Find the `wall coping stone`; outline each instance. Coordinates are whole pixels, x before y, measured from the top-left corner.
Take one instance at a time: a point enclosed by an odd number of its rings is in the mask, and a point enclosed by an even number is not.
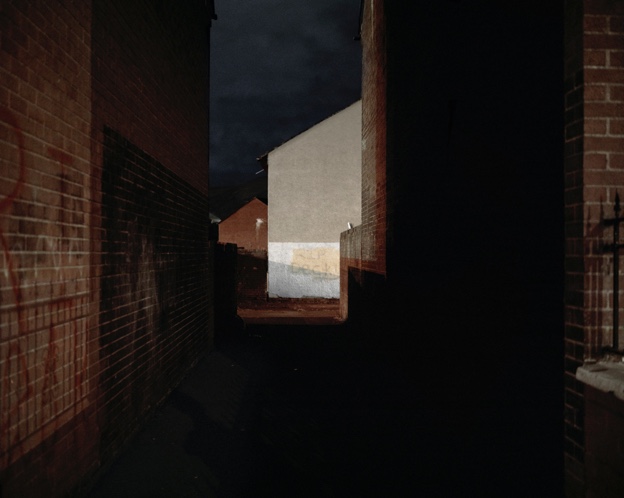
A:
[[[624,361],[617,362],[612,360],[587,361],[575,371],[577,380],[604,392],[612,392],[619,400],[624,400]]]

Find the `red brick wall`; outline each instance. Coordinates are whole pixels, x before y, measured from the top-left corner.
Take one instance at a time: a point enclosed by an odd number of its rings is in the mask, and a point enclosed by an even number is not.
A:
[[[613,216],[615,192],[624,193],[624,134],[622,127],[624,112],[624,62],[624,5],[620,2],[596,0],[570,0],[566,2],[565,65],[565,224],[566,249],[565,260],[565,439],[566,487],[570,496],[582,496],[585,477],[585,435],[584,431],[585,389],[575,378],[575,371],[585,358],[596,358],[604,347],[612,343],[612,259],[601,250],[610,240],[613,231],[604,227],[602,220]]]
[[[208,205],[206,197],[114,131],[105,129],[105,140],[102,186],[102,223],[100,295],[99,375],[98,412],[100,431],[100,459],[107,461],[114,457],[152,407],[160,402],[210,344],[212,316],[207,305],[212,276],[208,262],[208,228],[205,221]]]
[[[386,275],[387,217],[386,168],[386,82],[385,9],[384,1],[364,1],[363,6],[361,32],[362,55],[362,222],[360,226],[341,234],[340,248],[341,254],[341,277],[340,302],[341,318],[346,319],[350,314],[352,319],[366,319],[356,316],[368,310],[378,309],[381,304],[370,301],[372,294],[378,292],[366,288],[364,273],[372,273],[378,285]]]
[[[101,465],[107,465],[123,442],[137,429],[137,420],[127,416],[115,417],[112,410],[140,415],[158,403],[210,341],[211,319],[210,264],[206,225],[187,207],[189,195],[207,216],[208,173],[207,168],[207,15],[203,1],[189,2],[163,12],[148,1],[76,2],[62,1],[3,2],[0,17],[2,39],[0,46],[0,260],[0,479],[2,496],[62,496],[89,480]],[[130,240],[120,241],[117,253],[139,257],[133,271],[138,275],[141,261],[154,265],[148,276],[162,288],[195,274],[188,295],[167,294],[158,298],[188,300],[179,315],[160,316],[159,328],[151,329],[152,301],[142,300],[142,287],[130,283],[103,303],[100,277],[116,267],[101,250],[115,239],[102,227],[102,179],[105,126],[127,140],[137,163],[150,164],[129,182],[135,190],[146,189],[132,204],[124,194],[106,202],[146,225],[152,240],[192,239],[196,267],[191,272],[174,262],[158,259],[138,245],[128,251]],[[102,347],[103,319],[108,310],[127,310],[125,328],[117,327],[118,339],[137,360],[113,383],[105,370],[123,350]],[[164,357],[161,349],[142,355],[141,331],[164,335],[174,348]],[[150,380],[137,374],[143,367],[153,373],[156,360],[163,363],[160,373]],[[170,206],[144,213],[155,195]],[[122,227],[109,223],[107,228],[120,233]],[[180,327],[180,319],[187,319],[192,327]],[[138,199],[150,201],[139,206]]]
[[[93,3],[92,32],[93,122],[92,126],[93,200],[92,266],[101,278],[97,296],[100,303],[98,357],[98,423],[100,427],[99,457],[104,463],[114,458],[138,427],[139,421],[166,396],[213,340],[213,306],[211,254],[207,238],[209,232],[208,205],[207,48],[208,14],[202,0],[182,3],[119,0]]]
[[[267,205],[258,199],[252,199],[251,201],[224,220],[219,225],[219,241],[225,243],[232,243],[237,245],[240,249],[251,250],[262,250],[266,251],[268,246],[268,240]]]
[[[3,2],[1,15],[0,74],[0,321],[0,480],[3,496],[62,495],[76,481],[67,475],[85,473],[96,465],[97,428],[94,416],[95,391],[97,384],[94,367],[92,318],[95,309],[91,297],[92,271],[89,265],[89,196],[91,111],[90,50],[90,8],[88,3],[34,2]]]

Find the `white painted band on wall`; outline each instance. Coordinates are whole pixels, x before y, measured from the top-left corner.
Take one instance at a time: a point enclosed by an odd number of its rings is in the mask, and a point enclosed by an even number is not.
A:
[[[308,297],[331,298],[339,298],[340,292],[340,266],[339,243],[308,243],[286,242],[269,242],[268,247],[268,287],[269,297],[299,298]]]

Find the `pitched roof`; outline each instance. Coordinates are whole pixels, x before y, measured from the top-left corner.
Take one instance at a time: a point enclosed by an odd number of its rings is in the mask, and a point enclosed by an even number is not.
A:
[[[280,144],[265,152],[255,159],[260,163],[260,164],[263,169],[268,171],[268,156],[271,152],[297,137],[305,133],[309,130],[328,120],[362,101],[359,99],[342,109],[324,118],[320,121],[314,124],[306,129],[296,133],[286,140]]]
[[[227,187],[211,188],[209,194],[209,200],[210,212],[215,214],[222,220],[224,220],[254,198],[258,199],[266,204],[268,198],[267,193],[268,189],[267,184],[267,177],[264,175],[247,183],[240,185]]]

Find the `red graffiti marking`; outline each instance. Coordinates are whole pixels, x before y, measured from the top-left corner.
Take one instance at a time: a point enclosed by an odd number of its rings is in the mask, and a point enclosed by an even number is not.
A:
[[[49,157],[59,162],[63,165],[70,166],[73,162],[73,157],[65,152],[61,150],[52,147],[48,147],[48,153]]]
[[[3,440],[9,423],[17,414],[20,408],[32,394],[32,386],[30,381],[27,362],[18,337],[9,346],[3,376],[3,385],[4,391],[0,397],[3,405],[8,407],[10,394],[9,383],[9,374],[12,357],[17,362],[25,388],[17,403],[7,415],[7,421],[0,421],[0,441]],[[26,171],[24,156],[24,138],[15,116],[8,110],[0,107],[0,119],[9,125],[14,130],[18,151],[18,177],[11,192],[0,201],[0,213],[6,211],[13,203],[19,194],[25,181]],[[14,297],[18,319],[18,335],[22,336],[26,331],[26,325],[22,301],[21,287],[13,263],[8,243],[0,225],[0,240]]]
[[[8,240],[0,225],[0,250],[6,266],[5,273],[11,285],[16,315],[18,332],[17,337],[9,338],[0,388],[0,407],[6,407],[6,413],[0,413],[0,462],[11,458],[7,452],[8,448],[20,445],[21,429],[16,430],[13,438],[7,436],[8,430],[19,422],[26,404],[34,395],[34,382],[31,378],[27,357],[22,344],[29,331],[29,326],[23,301],[23,293],[16,262],[12,255]],[[61,297],[36,306],[42,306],[46,313],[50,313],[49,334],[47,348],[44,355],[41,395],[41,411],[46,405],[51,408],[50,416],[54,416],[63,410],[61,396],[55,396],[54,390],[60,385],[58,373],[59,361],[62,357],[59,345],[58,328],[61,321],[71,320],[73,347],[73,368],[75,403],[85,394],[82,392],[87,370],[87,344],[82,345],[83,350],[81,355],[80,348],[80,333],[77,319],[74,312],[78,305],[75,298]],[[26,178],[24,137],[16,118],[10,111],[0,108],[0,121],[4,121],[14,131],[16,144],[18,151],[18,174],[12,189],[4,198],[0,199],[0,215],[9,210],[22,191]],[[61,177],[60,193],[63,198],[61,203],[64,207],[67,185],[66,168],[74,163],[71,156],[60,150],[50,147],[47,152],[50,158],[61,163]],[[60,282],[62,296],[65,290],[65,282]],[[64,236],[64,217],[61,221]],[[77,365],[80,357],[83,365]],[[53,422],[58,423],[56,416]],[[6,324],[0,324],[0,329]],[[7,442],[8,447],[2,447]]]
[[[54,398],[52,391],[52,387],[58,383],[58,378],[56,374],[57,367],[56,365],[58,354],[58,349],[56,342],[55,324],[51,323],[49,329],[49,338],[44,367],[44,372],[45,372],[42,390],[43,401],[50,404]],[[50,377],[52,377],[52,381],[50,384]]]
[[[0,200],[0,212],[5,211],[13,202],[18,195],[24,183],[26,171],[24,156],[24,139],[23,134],[18,125],[16,117],[9,111],[3,108],[0,108],[0,119],[8,124],[12,127],[15,134],[18,150],[19,158],[18,162],[19,174],[13,189],[4,199]]]

